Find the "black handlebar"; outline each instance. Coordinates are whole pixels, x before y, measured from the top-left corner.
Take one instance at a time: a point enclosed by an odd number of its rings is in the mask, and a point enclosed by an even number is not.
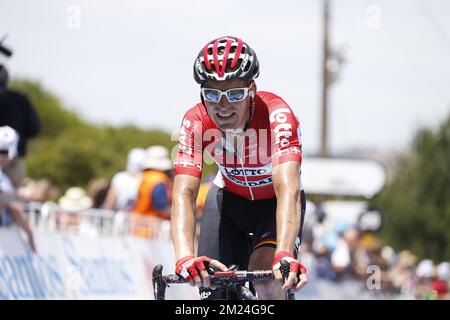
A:
[[[269,280],[275,280],[272,270],[250,271],[243,271],[231,270],[225,272],[217,271],[210,275],[210,283],[214,284],[217,287],[222,287],[230,289],[234,287],[237,284],[242,284],[246,282]],[[163,265],[156,265],[153,270],[153,287],[155,300],[165,300],[165,293],[166,289],[169,284],[180,284],[189,283],[184,278],[176,274],[162,275]]]
[[[239,271],[231,267],[230,270],[225,272],[219,271],[214,272],[208,271],[210,274],[210,283],[215,285],[217,287],[221,287],[229,289],[233,289],[238,284],[243,284],[247,282],[270,280],[275,280],[272,270],[244,271]],[[169,284],[182,284],[189,283],[183,277],[176,274],[162,275],[163,267],[162,265],[156,265],[153,270],[152,279],[155,300],[165,300],[165,291]],[[281,271],[285,280],[286,280],[289,275],[289,263],[282,260],[281,263]],[[290,288],[285,290],[286,300],[295,300],[295,295]]]

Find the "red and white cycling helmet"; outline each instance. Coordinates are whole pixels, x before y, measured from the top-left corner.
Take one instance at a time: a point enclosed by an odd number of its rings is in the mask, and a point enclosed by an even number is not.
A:
[[[216,81],[221,81],[238,78],[249,81],[255,78],[259,75],[259,63],[255,52],[242,40],[236,37],[230,36],[224,36],[208,42],[199,53],[194,64],[194,78],[197,83],[202,84],[209,80]]]

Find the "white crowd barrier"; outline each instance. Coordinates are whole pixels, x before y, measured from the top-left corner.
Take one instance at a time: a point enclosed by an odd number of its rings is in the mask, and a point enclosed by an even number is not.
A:
[[[174,256],[171,242],[166,239],[148,239],[129,236],[99,236],[91,237],[84,235],[64,233],[60,231],[41,230],[37,227],[34,234],[37,250],[36,254],[31,252],[25,237],[17,227],[0,228],[0,299],[153,299],[152,278],[153,265],[160,264],[164,265],[164,273],[174,273]],[[173,286],[167,290],[167,299],[199,299],[198,291],[188,285]]]
[[[16,227],[0,227],[0,299],[153,299],[152,276],[153,267],[157,264],[164,265],[163,274],[174,273],[175,258],[170,235],[170,221],[138,216],[125,212],[115,212],[106,210],[92,209],[81,212],[67,212],[52,204],[30,203],[27,207],[30,225],[33,229],[37,252],[32,254],[23,231]],[[387,296],[380,292],[371,292],[364,289],[359,281],[350,281],[335,283],[318,278],[314,272],[315,261],[304,261],[310,270],[310,283],[296,295],[298,299],[400,299],[399,295]],[[166,290],[166,298],[170,300],[187,299],[199,299],[198,290],[187,285],[173,285]],[[143,232],[148,238],[134,236]]]

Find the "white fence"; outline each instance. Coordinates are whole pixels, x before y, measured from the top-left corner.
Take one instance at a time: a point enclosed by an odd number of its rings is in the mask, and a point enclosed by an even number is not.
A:
[[[33,227],[37,253],[33,254],[30,250],[26,238],[17,227],[0,227],[0,299],[153,299],[152,280],[153,265],[160,264],[164,265],[164,273],[173,273],[175,261],[172,245],[169,236],[169,222],[156,219],[146,219],[139,221],[140,226],[144,225],[151,236],[147,238],[132,236],[136,222],[136,218],[127,213],[115,213],[99,210],[90,210],[85,212],[71,213],[59,211],[57,207],[49,208],[44,207],[40,210],[30,210],[30,221]],[[199,299],[198,290],[187,285],[181,285],[167,290],[167,299]]]

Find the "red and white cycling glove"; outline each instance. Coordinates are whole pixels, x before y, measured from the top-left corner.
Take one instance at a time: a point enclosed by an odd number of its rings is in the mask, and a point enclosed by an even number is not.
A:
[[[194,256],[188,256],[180,259],[176,262],[176,266],[175,273],[183,277],[187,281],[191,281],[194,277],[198,276],[200,271],[206,270],[205,262],[208,263],[212,260],[205,256],[195,258]]]
[[[296,273],[297,275],[302,274],[307,274],[307,268],[296,259],[293,256],[293,255],[288,252],[284,251],[279,251],[281,252],[276,253],[274,257],[274,261],[272,265],[272,268],[273,272],[280,269],[281,266],[280,261],[283,260],[287,261],[289,263],[290,271]]]

